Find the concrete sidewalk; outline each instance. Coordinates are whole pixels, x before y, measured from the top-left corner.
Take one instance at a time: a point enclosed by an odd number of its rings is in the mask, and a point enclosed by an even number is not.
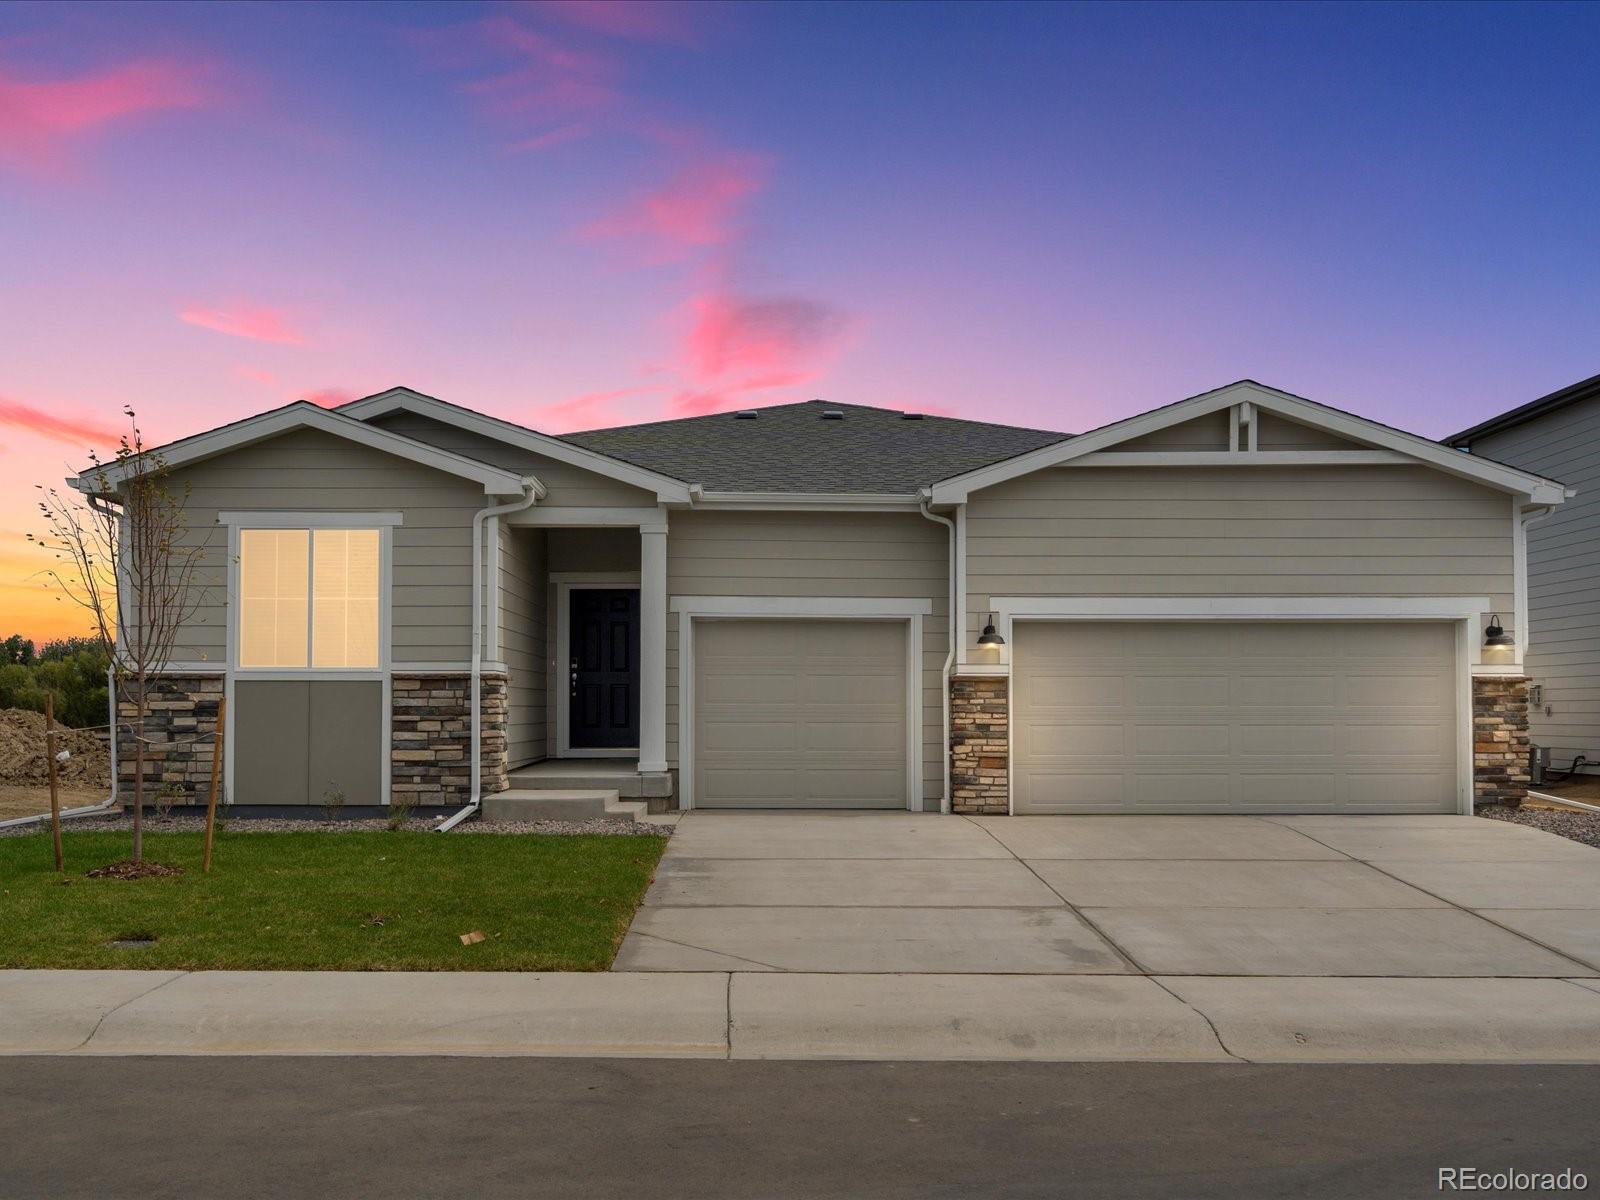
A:
[[[0,1054],[172,1055],[243,1054],[582,1056],[735,1059],[1600,1063],[1600,982],[1587,979],[1225,977],[1098,975],[812,974],[790,972],[608,973],[583,974],[73,971],[0,971]]]

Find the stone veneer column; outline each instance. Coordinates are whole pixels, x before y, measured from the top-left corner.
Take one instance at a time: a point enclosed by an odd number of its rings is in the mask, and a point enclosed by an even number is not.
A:
[[[145,799],[148,804],[165,785],[176,785],[181,791],[175,802],[182,804],[204,804],[208,798],[215,729],[225,681],[223,675],[164,675],[152,680],[143,734],[146,740],[144,769]],[[124,804],[132,804],[137,750],[132,734],[137,718],[137,707],[127,694],[118,694],[117,748],[119,800]]]
[[[1496,803],[1517,806],[1526,798],[1529,782],[1528,681],[1525,677],[1475,676],[1472,681],[1474,801],[1476,805]]]
[[[392,678],[391,749],[391,802],[407,796],[420,805],[446,806],[465,804],[470,799],[471,677],[466,673],[437,674],[397,673]],[[485,796],[508,788],[507,703],[507,677],[502,673],[481,673],[481,785]]]
[[[1009,811],[1008,678],[955,677],[951,681],[951,811],[970,814],[1005,814]]]

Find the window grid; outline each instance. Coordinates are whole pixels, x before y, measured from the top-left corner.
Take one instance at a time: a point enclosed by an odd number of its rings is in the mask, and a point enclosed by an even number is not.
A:
[[[377,670],[381,668],[381,597],[384,557],[381,529],[293,528],[289,529],[240,529],[238,668],[246,670]],[[286,559],[301,558],[298,571],[291,564],[285,576]],[[284,642],[300,642],[298,651],[291,653]]]

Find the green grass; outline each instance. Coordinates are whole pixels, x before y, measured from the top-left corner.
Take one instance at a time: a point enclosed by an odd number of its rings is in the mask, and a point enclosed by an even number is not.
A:
[[[201,834],[145,834],[146,859],[186,867],[184,876],[130,881],[86,879],[86,871],[127,857],[129,836],[118,832],[65,834],[66,881],[54,874],[48,835],[0,838],[0,967],[359,970],[604,970],[609,966],[662,853],[664,838],[641,836],[444,835],[432,833],[219,833],[211,875],[200,874]],[[158,940],[140,948],[114,949],[108,941],[150,933]],[[484,942],[463,946],[458,935],[476,930],[487,935]]]

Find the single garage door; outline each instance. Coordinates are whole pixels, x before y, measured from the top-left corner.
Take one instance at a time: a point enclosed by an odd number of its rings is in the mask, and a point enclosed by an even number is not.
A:
[[[905,808],[907,804],[907,624],[887,621],[700,620],[695,621],[694,805],[706,807],[775,808]]]
[[[1018,622],[1014,628],[1014,809],[1026,813],[1149,812],[1453,812],[1457,810],[1455,630],[1449,623],[1166,623]]]

